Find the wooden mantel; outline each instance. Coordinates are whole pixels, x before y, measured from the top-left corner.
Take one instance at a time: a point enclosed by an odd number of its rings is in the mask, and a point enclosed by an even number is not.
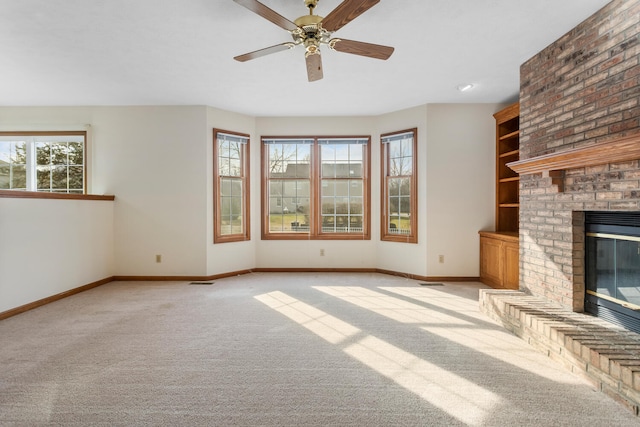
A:
[[[557,177],[558,173],[570,169],[621,162],[640,159],[640,133],[610,141],[579,148],[572,149],[507,163],[507,166],[519,174],[530,174],[541,173],[545,176]]]

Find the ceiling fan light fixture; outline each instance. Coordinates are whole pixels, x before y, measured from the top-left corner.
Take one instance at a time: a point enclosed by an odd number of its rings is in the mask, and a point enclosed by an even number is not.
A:
[[[313,13],[319,0],[303,0],[310,14],[299,17],[295,21],[291,21],[257,0],[232,0],[290,33],[293,42],[283,43],[234,57],[238,62],[243,62],[288,49],[301,44],[305,46],[305,57],[309,82],[322,79],[323,76],[320,47],[327,44],[330,49],[338,52],[357,55],[382,60],[388,59],[394,51],[394,47],[343,39],[331,39],[332,33],[338,30],[377,4],[381,0],[344,0],[325,17]]]
[[[457,90],[462,93],[467,92],[473,89],[476,86],[473,84],[468,83],[466,84],[462,84],[457,86]]]

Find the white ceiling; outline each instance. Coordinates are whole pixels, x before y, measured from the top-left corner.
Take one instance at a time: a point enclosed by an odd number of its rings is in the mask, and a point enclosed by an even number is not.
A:
[[[338,31],[333,36],[396,47],[394,53],[387,62],[323,49],[324,80],[308,83],[302,46],[243,63],[232,60],[234,56],[292,40],[286,31],[230,0],[0,0],[0,106],[83,105],[207,105],[255,116],[312,116],[375,115],[428,103],[463,103],[508,102],[517,100],[520,65],[609,2],[597,0],[384,0]],[[303,0],[261,0],[264,4],[291,20],[307,13]],[[315,13],[326,17],[342,0],[319,0]],[[476,89],[462,94],[455,89],[461,83],[474,83]]]

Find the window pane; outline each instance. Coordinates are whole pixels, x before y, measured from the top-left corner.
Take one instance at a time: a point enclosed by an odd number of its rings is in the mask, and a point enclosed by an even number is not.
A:
[[[71,142],[68,144],[69,160],[69,165],[83,165],[84,163],[83,144],[76,142]]]
[[[35,143],[36,149],[36,159],[37,165],[51,165],[51,149],[49,143]]]
[[[325,215],[335,215],[336,211],[335,203],[335,199],[332,197],[326,197],[322,199],[322,214]]]
[[[82,166],[69,166],[69,190],[83,190],[83,185],[84,171]]]
[[[401,152],[403,157],[411,157],[413,154],[413,138],[407,138],[402,140],[401,141]]]
[[[27,143],[23,141],[18,141],[12,144],[12,146],[10,162],[14,164],[19,164],[26,165],[27,161]]]
[[[269,144],[269,176],[273,178],[308,178],[310,175],[310,169],[311,153],[309,144],[286,144]]]
[[[0,166],[7,165],[12,162],[12,152],[14,144],[13,142],[5,141],[0,141]]]
[[[309,225],[310,185],[309,180],[271,180],[269,183],[269,230],[277,232],[309,232]]]
[[[410,196],[411,194],[411,179],[409,178],[403,178],[398,180],[399,182],[399,194],[403,196]]]
[[[218,172],[219,176],[230,176],[230,167],[229,158],[227,157],[219,157],[218,162]]]
[[[51,190],[51,166],[37,166],[37,190]]]
[[[241,162],[239,159],[235,159],[231,158],[229,161],[229,176],[241,176]]]
[[[388,192],[390,196],[398,196],[400,193],[401,179],[395,178],[391,178],[387,180],[388,186]]]
[[[335,181],[335,195],[338,196],[348,196],[349,194],[350,187],[349,185],[349,181],[345,180],[337,180],[339,181]]]
[[[0,189],[10,189],[10,166],[6,165],[3,164],[5,164],[1,159],[0,161]]]
[[[26,190],[26,166],[22,165],[16,165],[11,168],[11,172],[10,187],[12,189],[17,189]]]
[[[389,158],[392,159],[398,158],[402,156],[401,151],[401,145],[399,141],[393,141],[388,143],[388,148]]]
[[[241,150],[242,144],[238,142],[232,142],[230,143],[229,144],[229,154],[228,154],[231,159],[241,159]]]
[[[52,190],[67,190],[67,181],[68,183],[67,174],[67,166],[53,166],[51,170],[51,186]]]
[[[68,164],[67,147],[67,143],[53,143],[50,145],[51,151],[51,164],[58,165],[64,165]]]

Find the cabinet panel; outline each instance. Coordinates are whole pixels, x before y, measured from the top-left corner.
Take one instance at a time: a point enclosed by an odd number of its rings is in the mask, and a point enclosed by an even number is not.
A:
[[[519,245],[516,243],[504,242],[503,246],[504,252],[504,287],[510,289],[519,289]]]
[[[480,232],[480,280],[487,285],[498,288],[515,289],[519,289],[519,248],[518,235],[515,233]]]
[[[496,240],[485,238],[481,238],[480,243],[481,266],[480,271],[480,276],[482,281],[494,286],[500,286],[502,273],[501,252],[501,242]]]

